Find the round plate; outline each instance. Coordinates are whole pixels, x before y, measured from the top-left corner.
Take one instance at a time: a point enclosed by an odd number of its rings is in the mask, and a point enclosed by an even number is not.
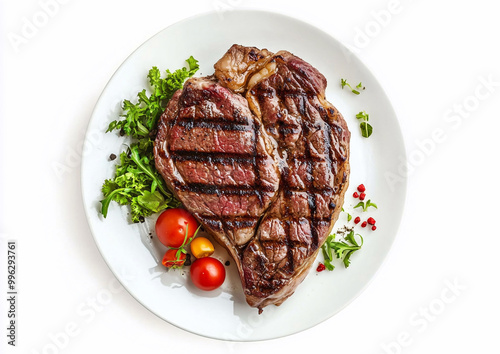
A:
[[[117,70],[105,88],[94,109],[87,132],[82,163],[82,190],[85,209],[90,227],[100,252],[112,271],[128,291],[142,304],[156,315],[174,325],[197,334],[218,339],[244,341],[264,340],[292,334],[311,327],[329,318],[347,305],[365,288],[385,259],[395,238],[402,214],[406,192],[406,177],[401,171],[406,164],[405,148],[397,118],[389,100],[375,77],[357,57],[331,36],[304,22],[276,13],[243,10],[200,15],[172,25],[154,36],[133,52]],[[118,154],[125,149],[125,141],[115,133],[105,133],[108,124],[120,116],[122,99],[136,100],[136,94],[148,85],[147,75],[150,68],[155,65],[161,70],[174,70],[185,65],[184,60],[193,55],[200,63],[199,76],[213,74],[213,65],[234,43],[268,49],[274,52],[284,49],[289,51],[315,66],[328,79],[327,98],[344,116],[351,131],[351,179],[344,206],[345,211],[365,219],[372,215],[377,221],[377,231],[356,226],[356,231],[364,236],[365,242],[361,250],[353,254],[349,269],[337,261],[335,271],[316,272],[316,262],[309,274],[293,295],[280,306],[267,306],[261,315],[246,304],[236,269],[232,263],[227,268],[227,279],[221,288],[212,292],[197,290],[189,280],[188,269],[168,271],[158,262],[165,249],[150,237],[155,221],[154,217],[141,224],[130,224],[128,216],[128,208],[112,203],[106,220],[100,213],[101,186],[104,180],[112,177],[117,160],[109,161],[110,153]],[[377,204],[378,208],[365,213],[354,207],[359,201],[351,195],[361,182],[367,187],[367,197]],[[355,116],[359,111],[367,111],[374,134],[368,139],[361,136],[358,122]],[[339,84],[342,77],[355,86],[360,82],[367,88],[357,96]],[[334,230],[347,224],[347,213],[341,213]],[[224,262],[230,259],[220,245],[215,256]],[[320,252],[317,262],[323,260]]]

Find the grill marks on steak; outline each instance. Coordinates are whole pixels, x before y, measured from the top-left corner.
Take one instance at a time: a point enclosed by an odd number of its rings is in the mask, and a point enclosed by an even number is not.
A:
[[[350,135],[345,122],[340,114],[325,98],[326,79],[312,66],[288,52],[282,51],[273,56],[256,72],[248,80],[248,89],[246,96],[252,111],[261,119],[268,134],[276,140],[282,161],[280,191],[264,216],[256,233],[243,252],[242,259],[245,293],[249,304],[261,309],[270,304],[280,304],[293,293],[305,276],[338,216],[348,182],[348,146]],[[241,48],[233,46],[224,56],[231,56]],[[222,62],[232,62],[223,57]]]
[[[228,249],[245,244],[254,235],[257,222],[276,194],[279,182],[279,174],[276,162],[270,153],[273,149],[265,134],[261,125],[251,113],[244,98],[221,86],[211,78],[192,78],[185,83],[184,89],[176,92],[160,120],[155,147],[155,156],[157,168],[169,186],[187,209],[195,215],[211,233],[216,235]],[[233,251],[233,257],[238,255]]]

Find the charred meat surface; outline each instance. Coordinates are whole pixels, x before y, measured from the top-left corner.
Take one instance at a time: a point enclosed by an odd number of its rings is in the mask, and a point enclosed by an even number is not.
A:
[[[338,217],[349,181],[349,131],[341,113],[325,99],[326,80],[319,70],[285,50],[274,54],[264,49],[234,45],[215,65],[215,77],[191,79],[174,95],[160,121],[155,147],[156,166],[173,192],[177,195],[183,204],[232,255],[238,268],[247,302],[260,310],[271,304],[279,305],[293,293],[308,273],[316,256]]]

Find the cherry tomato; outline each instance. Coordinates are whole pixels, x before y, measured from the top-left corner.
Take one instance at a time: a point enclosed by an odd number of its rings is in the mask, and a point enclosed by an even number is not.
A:
[[[189,212],[184,209],[178,208],[166,209],[158,218],[155,226],[155,230],[159,241],[167,247],[178,248],[185,244],[189,243],[193,237],[198,227],[198,223],[194,217]],[[186,236],[186,228],[187,230],[187,239]]]
[[[175,268],[182,267],[184,263],[186,258],[186,254],[182,252],[177,249],[168,249],[165,254],[162,260],[162,263],[165,267],[170,268]]]
[[[202,290],[209,291],[214,290],[221,286],[225,279],[226,274],[224,266],[220,261],[214,258],[210,257],[203,257],[195,260],[190,267],[190,271],[191,279],[195,286]]]
[[[190,247],[192,255],[197,258],[201,258],[211,256],[214,252],[214,247],[212,243],[207,238],[203,237],[195,237],[191,242]]]

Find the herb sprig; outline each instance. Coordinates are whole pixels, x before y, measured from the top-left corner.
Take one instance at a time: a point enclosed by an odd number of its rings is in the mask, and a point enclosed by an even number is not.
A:
[[[361,133],[363,137],[367,138],[372,135],[373,130],[372,126],[368,123],[369,119],[369,115],[364,111],[362,111],[357,114],[356,115],[356,119],[361,120],[360,127]]]
[[[345,79],[341,78],[341,86],[343,90],[345,86],[349,87],[354,94],[359,95],[360,93],[359,89],[360,90],[364,90],[366,88],[362,85],[361,81],[357,86],[356,84],[356,89],[353,88]]]
[[[345,237],[343,241],[335,241],[336,234],[331,234],[324,243],[322,247],[322,251],[324,258],[324,264],[327,270],[332,271],[335,267],[332,263],[334,254],[339,260],[340,258],[343,262],[345,268],[348,268],[350,264],[350,258],[353,253],[361,248],[363,244],[363,240],[362,235],[356,234],[360,239],[360,244],[356,241],[354,232],[352,229]]]

